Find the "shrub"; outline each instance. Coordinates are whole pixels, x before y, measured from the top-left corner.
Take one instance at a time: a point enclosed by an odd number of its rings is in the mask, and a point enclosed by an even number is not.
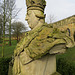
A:
[[[75,75],[75,64],[71,63],[73,62],[68,62],[67,60],[63,58],[59,58],[58,60],[57,58],[57,71],[63,75]]]
[[[0,75],[8,75],[9,62],[10,62],[11,58],[0,58]]]

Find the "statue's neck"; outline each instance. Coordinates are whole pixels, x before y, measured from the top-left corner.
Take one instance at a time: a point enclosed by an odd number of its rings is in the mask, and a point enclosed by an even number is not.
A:
[[[44,24],[46,22],[38,22],[38,24],[32,29],[30,30],[33,30]]]
[[[32,34],[35,33],[37,31],[41,28],[42,25],[44,25],[44,23],[40,23],[38,24],[32,29],[30,30],[32,31],[28,31]]]
[[[38,28],[44,24],[45,23],[40,23],[36,25],[32,30],[38,29]]]

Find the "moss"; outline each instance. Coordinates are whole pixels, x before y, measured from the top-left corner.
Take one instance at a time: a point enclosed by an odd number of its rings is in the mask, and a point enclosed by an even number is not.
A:
[[[23,38],[25,39],[23,40],[22,41],[19,45],[19,47],[17,47],[15,54],[19,54],[22,50],[28,48],[29,52],[29,56],[34,59],[35,57],[35,59],[38,58],[39,58],[48,53],[50,49],[54,46],[58,44],[64,44],[67,42],[63,39],[66,37],[65,33],[60,32],[58,29],[50,28],[49,25],[45,24],[40,26],[39,26],[30,32],[29,32],[27,37]]]

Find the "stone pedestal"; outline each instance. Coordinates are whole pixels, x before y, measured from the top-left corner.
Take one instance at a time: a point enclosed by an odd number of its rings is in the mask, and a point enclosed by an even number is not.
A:
[[[25,65],[22,65],[20,62],[21,73],[17,75],[50,75],[54,73],[55,71],[56,73],[56,59],[55,55],[51,55],[49,54],[45,56],[40,59],[36,60],[33,61]]]

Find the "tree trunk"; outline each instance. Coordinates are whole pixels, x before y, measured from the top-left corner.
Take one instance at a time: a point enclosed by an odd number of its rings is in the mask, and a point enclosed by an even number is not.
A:
[[[2,22],[1,24],[1,39],[2,37],[2,33],[3,29]]]
[[[9,46],[11,46],[11,14],[10,12],[10,16],[9,25]]]
[[[3,20],[3,38],[2,49],[2,57],[4,57],[4,52],[5,40],[5,16],[6,18],[5,9],[5,0],[4,1],[4,11],[3,15],[4,13]]]
[[[17,34],[17,44],[18,42],[18,32]]]

